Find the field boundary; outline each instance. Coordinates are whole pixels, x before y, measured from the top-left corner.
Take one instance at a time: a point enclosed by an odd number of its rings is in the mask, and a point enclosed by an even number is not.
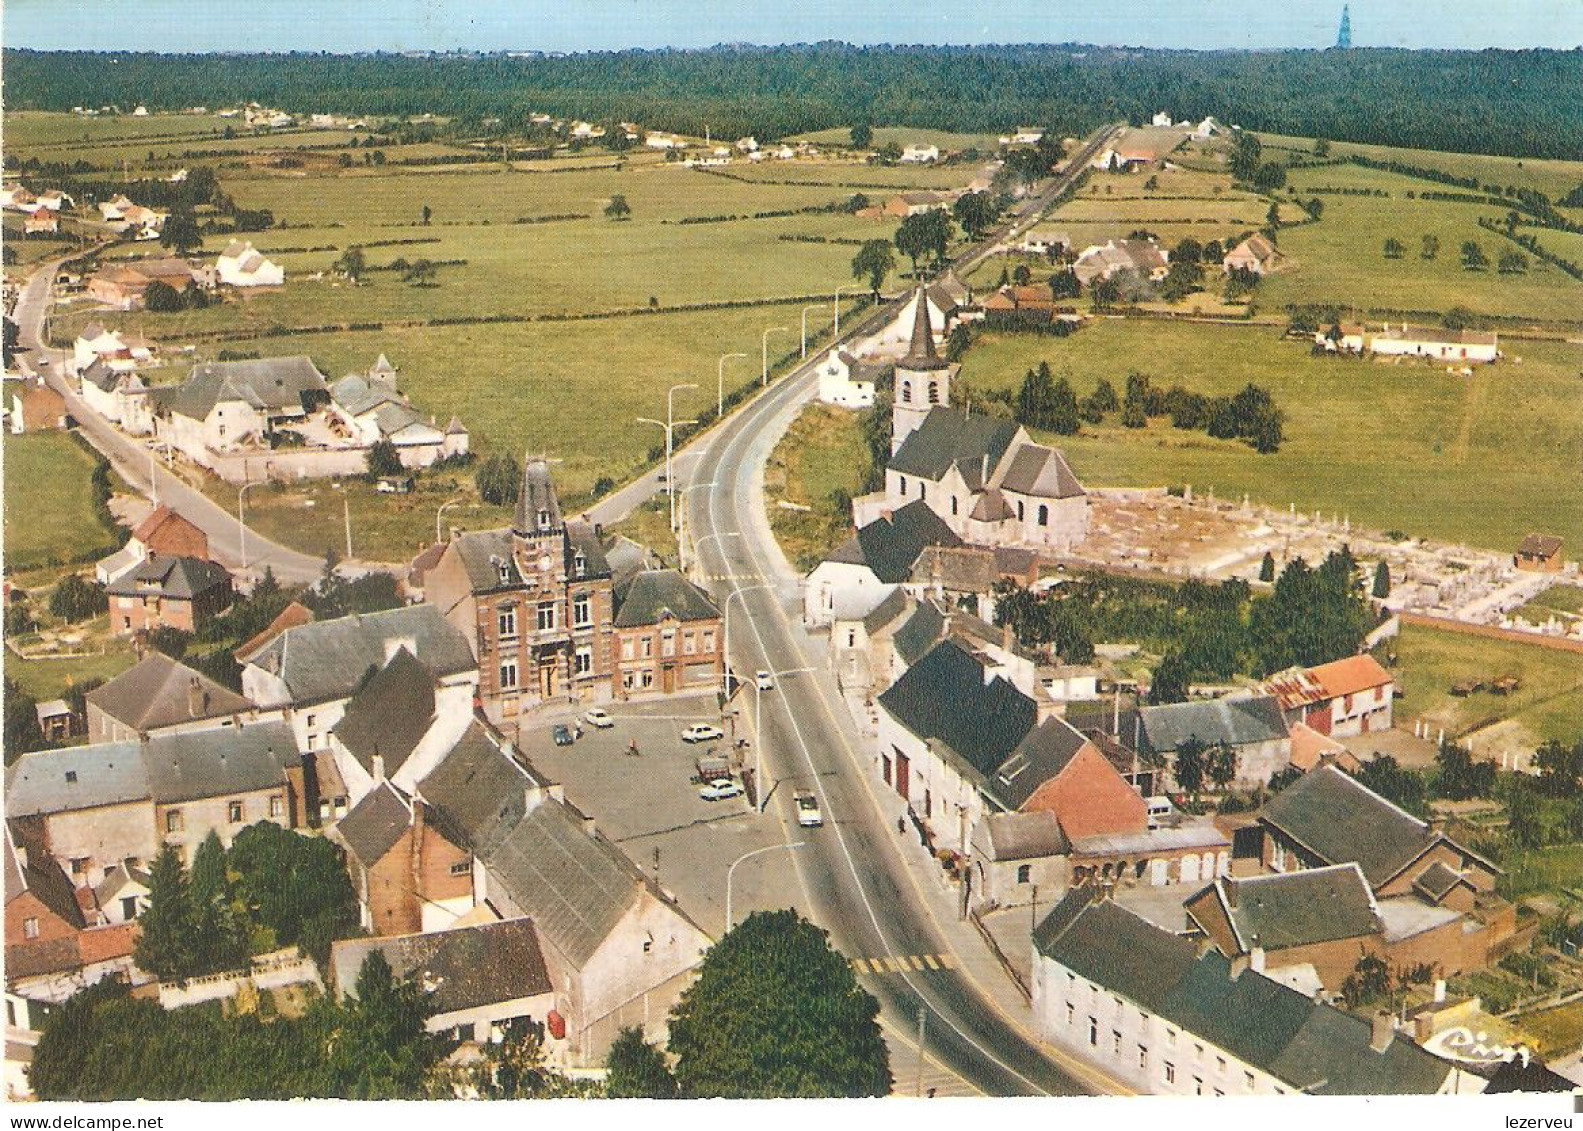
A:
[[[1403,624],[1444,630],[1466,635],[1530,645],[1579,654],[1583,654],[1583,641],[1554,637],[1485,625],[1476,625],[1450,619],[1423,614],[1403,612],[1399,614]]]

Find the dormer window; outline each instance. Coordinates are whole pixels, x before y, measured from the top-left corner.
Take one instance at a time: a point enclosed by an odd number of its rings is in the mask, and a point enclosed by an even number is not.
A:
[[[497,570],[500,582],[509,582],[510,578],[510,565],[506,562],[502,561],[497,563]]]
[[[581,551],[577,551],[574,557],[574,572],[575,576],[580,577],[584,576],[586,571],[586,557]]]
[[[538,512],[538,529],[541,531],[547,531],[551,528],[550,513],[547,509],[541,508]]]

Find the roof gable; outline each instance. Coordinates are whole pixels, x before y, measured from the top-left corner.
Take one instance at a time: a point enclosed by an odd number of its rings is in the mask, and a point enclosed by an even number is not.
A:
[[[986,681],[984,664],[951,639],[940,642],[879,697],[879,703],[897,722],[921,739],[945,744],[951,753],[983,777],[993,773],[1034,726],[1037,712],[1034,702],[997,674]]]
[[[375,758],[379,758],[385,774],[395,775],[428,731],[435,719],[435,677],[403,646],[352,697],[341,720],[331,732],[366,771],[374,772]]]
[[[1275,795],[1259,814],[1261,822],[1281,832],[1328,863],[1357,862],[1371,886],[1376,888],[1418,857],[1435,838],[1426,824],[1377,795],[1334,766],[1322,765]]]
[[[966,465],[965,479],[971,471],[970,486],[980,485],[997,465],[1016,437],[1019,429],[1015,421],[981,414],[971,415],[967,411],[947,406],[935,406],[917,428],[908,435],[889,461],[890,470],[939,482],[953,465]]]
[[[151,651],[134,667],[87,693],[84,700],[110,717],[136,731],[143,732],[191,721],[220,717],[249,711],[252,705],[247,699],[200,673],[156,651]]]
[[[1289,733],[1277,701],[1271,695],[1220,699],[1144,707],[1139,711],[1145,744],[1149,751],[1160,753],[1173,751],[1193,737],[1208,747],[1222,742],[1232,747],[1286,739]]]
[[[962,545],[962,541],[921,498],[911,502],[857,530],[856,541],[862,560],[883,584],[898,584],[907,580],[919,555],[926,546],[939,545],[954,547]]]
[[[371,868],[386,856],[412,825],[412,811],[408,801],[386,780],[381,780],[336,824],[336,833],[354,857],[366,868]]]

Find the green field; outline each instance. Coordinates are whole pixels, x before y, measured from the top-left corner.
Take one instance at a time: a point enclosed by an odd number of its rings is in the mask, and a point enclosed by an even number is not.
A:
[[[1232,394],[1250,381],[1268,388],[1285,416],[1286,441],[1276,454],[1260,456],[1245,445],[1172,428],[1168,418],[1155,418],[1141,431],[1122,429],[1116,415],[1076,436],[1058,438],[1079,477],[1092,485],[1157,486],[1187,483],[1227,499],[1245,494],[1273,506],[1347,513],[1355,524],[1507,551],[1531,530],[1554,531],[1572,545],[1583,544],[1583,495],[1557,486],[1575,482],[1583,445],[1583,403],[1577,398],[1583,348],[1555,343],[1521,343],[1523,361],[1478,368],[1473,378],[1452,377],[1430,364],[1391,365],[1311,356],[1306,345],[1282,340],[1273,329],[1114,320],[1097,321],[1066,340],[987,333],[966,357],[962,375],[976,388],[1017,388],[1026,370],[1044,360],[1070,377],[1080,398],[1105,376],[1120,393],[1129,370],[1139,370],[1164,389],[1176,383],[1203,394]]]
[[[999,142],[998,134],[966,134],[906,127],[875,127],[869,148],[875,149],[894,143],[904,148],[911,144],[934,144],[943,151],[974,148],[991,153],[997,150]],[[851,148],[850,129],[834,128],[799,135],[786,139],[790,143],[807,142],[811,144]]]
[[[8,653],[4,660],[5,675],[19,684],[24,692],[40,702],[63,696],[70,687],[90,679],[109,680],[134,665],[137,658],[124,643],[109,648],[103,655],[56,659],[24,660]]]
[[[1531,645],[1493,640],[1407,624],[1392,647],[1398,658],[1397,675],[1404,697],[1395,704],[1394,718],[1398,727],[1405,729],[1421,717],[1453,734],[1492,718],[1517,720],[1541,741],[1552,738],[1569,743],[1583,739],[1583,655]],[[1492,679],[1514,674],[1521,680],[1520,688],[1506,697],[1483,691],[1464,697],[1451,696],[1450,687],[1469,679]]]
[[[79,147],[145,140],[151,137],[221,135],[228,122],[241,132],[240,119],[221,119],[212,114],[198,115],[174,114],[138,118],[128,114],[92,118],[54,112],[14,111],[5,113],[5,141],[7,150],[24,152],[47,149],[51,147]]]
[[[848,410],[817,404],[806,409],[794,422],[772,453],[765,472],[765,492],[770,511],[771,527],[783,552],[800,572],[808,572],[851,535],[851,509],[836,506],[836,494],[857,495],[867,469],[868,456],[858,424],[858,415]],[[779,507],[781,501],[812,509],[804,511]]]
[[[8,573],[79,561],[112,548],[112,534],[100,523],[92,503],[90,478],[95,465],[93,458],[66,433],[41,432],[17,436],[7,434],[3,439],[4,485],[4,564]]]
[[[1583,283],[1530,255],[1527,274],[1502,277],[1492,266],[1503,252],[1516,249],[1509,241],[1476,225],[1480,217],[1503,218],[1506,210],[1492,205],[1407,199],[1407,192],[1442,191],[1440,186],[1370,169],[1344,166],[1295,171],[1290,181],[1301,196],[1315,186],[1370,188],[1390,193],[1388,197],[1325,195],[1322,222],[1280,232],[1280,249],[1293,260],[1288,269],[1260,284],[1257,302],[1266,309],[1288,304],[1323,304],[1366,309],[1443,312],[1459,305],[1478,313],[1576,323],[1583,306]],[[1524,229],[1536,235],[1542,245],[1565,257],[1583,244],[1583,238],[1539,229]],[[1459,248],[1468,239],[1479,243],[1492,265],[1487,271],[1468,271],[1461,267]],[[1428,234],[1438,238],[1441,250],[1433,262],[1420,258],[1421,240]],[[1382,249],[1387,238],[1399,239],[1408,251],[1401,260],[1385,260]]]

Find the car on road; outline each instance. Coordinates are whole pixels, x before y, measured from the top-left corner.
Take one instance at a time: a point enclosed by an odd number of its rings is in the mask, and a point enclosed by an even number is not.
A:
[[[774,689],[774,681],[772,673],[768,671],[761,670],[756,673],[756,682],[758,690],[765,691]]]
[[[821,827],[823,823],[823,816],[817,799],[813,793],[805,791],[799,791],[794,796],[799,826],[807,828]]]
[[[616,721],[604,708],[594,707],[584,714],[584,721],[598,729],[606,729],[614,727]]]
[[[681,735],[682,741],[691,744],[708,741],[718,740],[724,737],[724,733],[719,727],[702,723],[692,725],[683,730]]]
[[[552,730],[552,738],[556,746],[571,746],[575,740],[573,733],[566,724],[556,724]]]
[[[710,781],[700,786],[698,792],[700,798],[706,801],[716,801],[741,796],[744,791],[742,785],[735,780],[729,779]]]

